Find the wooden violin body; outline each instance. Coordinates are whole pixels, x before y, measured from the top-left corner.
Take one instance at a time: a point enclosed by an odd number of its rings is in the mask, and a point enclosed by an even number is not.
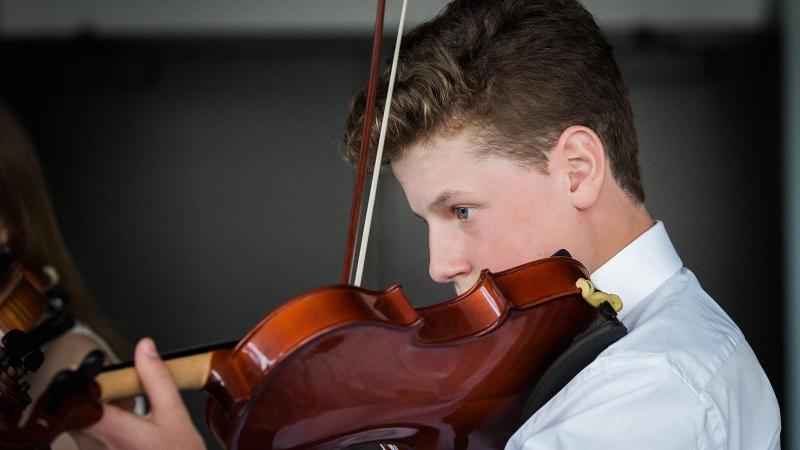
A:
[[[7,443],[14,440],[17,425],[25,408],[33,401],[28,393],[30,386],[24,379],[27,373],[36,371],[41,366],[44,356],[37,346],[26,334],[47,310],[49,303],[45,282],[28,269],[17,263],[7,265],[0,276],[0,333],[2,340],[0,347],[0,447],[5,448]]]
[[[420,450],[502,448],[520,423],[523,406],[542,374],[596,318],[595,308],[585,301],[575,281],[589,277],[581,263],[567,257],[552,257],[494,274],[484,269],[478,282],[468,292],[446,302],[422,308],[412,307],[398,285],[379,292],[343,285],[316,289],[294,298],[268,315],[235,346],[166,361],[180,387],[202,389],[209,395],[206,410],[206,423],[226,449],[338,449],[368,443],[404,445]],[[0,430],[0,448],[43,448],[62,431],[89,426],[101,417],[101,401],[124,397],[140,391],[135,371],[130,368],[99,374],[103,356],[88,356],[79,370],[60,374],[36,404],[27,423]]]
[[[31,271],[19,264],[12,264],[0,277],[0,333],[5,333],[13,329],[18,329],[24,331],[29,331],[35,322],[40,319],[47,309],[50,301],[46,293],[47,287],[45,282]]]
[[[337,449],[368,442],[403,444],[420,450],[502,448],[519,424],[523,404],[540,375],[594,319],[594,309],[584,301],[574,281],[588,275],[581,264],[571,258],[555,257],[531,263],[493,275],[486,270],[471,291],[444,303],[422,308],[412,308],[398,285],[379,292],[342,285],[317,289],[293,299],[262,320],[235,348],[214,352],[205,391],[210,395],[206,411],[207,424],[227,449]]]

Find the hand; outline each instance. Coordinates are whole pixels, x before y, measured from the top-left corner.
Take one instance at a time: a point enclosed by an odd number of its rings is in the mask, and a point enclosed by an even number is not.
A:
[[[160,358],[151,339],[145,337],[137,345],[135,353],[135,366],[152,408],[151,414],[147,416],[138,416],[116,406],[105,404],[103,416],[100,422],[74,436],[80,448],[86,450],[150,450],[161,449],[192,450],[205,449],[205,444],[192,422],[175,384],[166,366]]]

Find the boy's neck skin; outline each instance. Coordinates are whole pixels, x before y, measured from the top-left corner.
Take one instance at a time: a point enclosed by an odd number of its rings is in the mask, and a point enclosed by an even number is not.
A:
[[[453,284],[459,294],[474,284],[481,270],[487,268],[495,272],[549,256],[563,247],[592,272],[652,226],[653,222],[644,205],[631,200],[614,179],[599,137],[587,127],[573,126],[564,130],[549,155],[546,175],[537,169],[523,166],[503,157],[479,155],[469,128],[447,136],[439,136],[412,146],[398,159],[392,162],[392,168],[405,193],[412,211],[428,223],[430,260],[429,272],[434,281]]]
[[[652,226],[654,222],[643,204],[634,203],[619,187],[616,183],[610,183],[614,185],[605,189],[612,191],[598,197],[597,207],[587,211],[583,214],[588,225],[584,228],[591,248],[591,254],[584,262],[590,273],[597,269]],[[611,177],[610,171],[607,176]]]

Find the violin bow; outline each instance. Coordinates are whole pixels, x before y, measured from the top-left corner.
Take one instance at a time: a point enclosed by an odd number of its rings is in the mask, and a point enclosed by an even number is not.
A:
[[[380,57],[385,7],[385,0],[378,0],[372,51],[370,73],[359,154],[359,159],[351,209],[349,226],[341,282],[345,284],[350,284],[352,276],[352,285],[357,286],[361,285],[364,264],[373,214],[385,138],[395,81],[403,30],[407,7],[407,0],[403,0],[395,47],[377,148],[368,198],[355,275],[353,278],[352,273],[364,181],[368,164],[368,155],[370,147],[372,126],[377,93],[378,69],[380,62]]]
[[[371,60],[370,78],[367,90],[367,95],[357,171],[350,217],[350,221],[343,268],[342,283],[347,284],[351,282],[353,260],[356,243],[355,238],[358,226],[361,207],[361,201],[371,139],[371,130],[376,100],[378,73],[385,7],[385,0],[378,0]],[[360,286],[363,275],[364,261],[366,253],[371,225],[384,146],[398,61],[407,6],[407,0],[403,0],[390,76],[382,120],[378,146],[376,152],[371,182],[360,245],[356,272],[352,282],[353,286]],[[397,446],[390,444],[380,444],[381,450],[399,450]]]

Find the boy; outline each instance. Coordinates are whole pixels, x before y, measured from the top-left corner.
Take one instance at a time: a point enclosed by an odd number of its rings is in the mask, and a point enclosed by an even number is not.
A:
[[[609,348],[536,413],[510,438],[507,449],[647,448],[652,449],[724,448],[735,449],[779,448],[780,419],[775,395],[757,360],[738,328],[705,292],[675,252],[662,223],[653,221],[646,210],[638,166],[636,138],[627,90],[609,47],[590,14],[574,0],[454,1],[440,16],[414,30],[404,42],[384,159],[402,185],[412,211],[429,225],[430,275],[437,282],[452,283],[459,293],[471,287],[482,268],[497,271],[548,256],[563,247],[585,264],[598,288],[621,295],[625,306],[619,317],[631,332]],[[88,431],[88,436],[119,448],[200,448],[202,444],[150,340],[137,346],[136,362],[153,405],[152,419],[140,419],[109,407],[102,422]],[[357,97],[348,120],[347,159],[356,159],[363,117],[364,93]]]

